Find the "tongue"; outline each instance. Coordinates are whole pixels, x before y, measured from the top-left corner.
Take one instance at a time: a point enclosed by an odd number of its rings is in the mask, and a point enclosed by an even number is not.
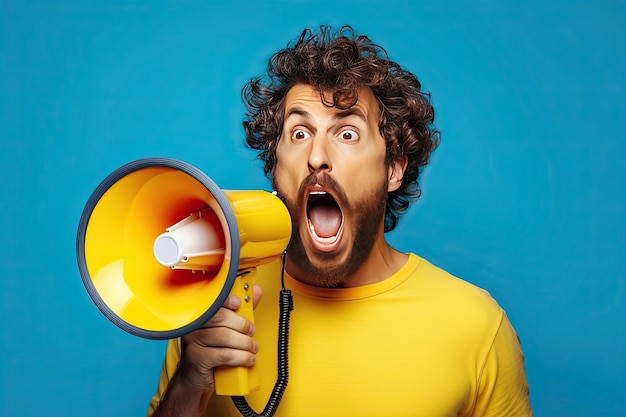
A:
[[[325,238],[334,236],[337,234],[341,224],[341,213],[338,207],[332,206],[319,205],[310,208],[308,215],[317,235]]]

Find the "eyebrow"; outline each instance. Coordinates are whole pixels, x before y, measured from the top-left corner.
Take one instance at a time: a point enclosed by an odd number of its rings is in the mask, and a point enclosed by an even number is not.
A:
[[[338,112],[333,115],[333,120],[339,120],[344,119],[353,115],[358,117],[367,123],[366,115],[358,108],[353,107],[348,109],[338,111]],[[297,106],[295,106],[287,110],[285,117],[285,120],[289,118],[290,116],[295,115],[303,117],[306,120],[310,120],[310,113],[307,111]]]
[[[286,112],[285,116],[285,120],[294,115],[300,116],[307,120],[310,119],[310,113],[298,107],[292,107]]]

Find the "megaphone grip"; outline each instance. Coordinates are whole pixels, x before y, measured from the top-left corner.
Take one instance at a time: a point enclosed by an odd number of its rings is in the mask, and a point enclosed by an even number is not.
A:
[[[239,367],[221,366],[214,369],[214,375],[216,394],[220,395],[237,396],[244,396],[258,389],[260,384],[256,366],[248,367]],[[250,269],[241,274],[237,277],[230,293],[236,295],[241,299],[241,304],[237,313],[254,323],[253,312],[252,287],[252,279],[255,273],[255,269]]]

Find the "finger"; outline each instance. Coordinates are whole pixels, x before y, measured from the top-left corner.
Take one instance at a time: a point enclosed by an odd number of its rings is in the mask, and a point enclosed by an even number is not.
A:
[[[256,308],[260,302],[262,297],[262,288],[258,285],[254,284],[252,288],[253,308]]]
[[[223,305],[223,307],[227,308],[231,310],[235,310],[239,308],[241,305],[241,300],[237,295],[231,294],[230,294],[225,301]]]
[[[251,321],[228,308],[220,308],[199,330],[218,327],[222,327],[234,330],[245,335],[252,336],[255,334],[256,329],[254,325]],[[234,297],[238,300],[238,297]]]
[[[191,333],[185,337],[185,342],[202,347],[226,348],[246,351],[254,354],[258,352],[259,348],[258,342],[248,335],[243,334],[237,331],[224,327],[217,327],[199,330]]]
[[[229,348],[209,347],[205,347],[191,341],[187,337],[183,337],[182,344],[182,355],[179,367],[177,371],[177,375],[185,380],[187,384],[202,390],[214,390],[213,369],[218,366],[243,366],[248,367],[253,366],[256,362],[256,355],[248,351]]]
[[[213,368],[220,366],[244,366],[248,367],[253,366],[256,362],[256,354],[246,350],[235,349],[223,347],[222,348],[214,347],[205,347],[192,343],[186,345],[186,358],[192,358],[196,364],[200,364],[204,369]]]
[[[230,294],[227,298],[223,305],[223,307],[233,310],[237,310],[241,305],[241,299],[236,295]],[[258,285],[252,285],[252,290],[253,308],[257,307],[262,297],[262,288]]]

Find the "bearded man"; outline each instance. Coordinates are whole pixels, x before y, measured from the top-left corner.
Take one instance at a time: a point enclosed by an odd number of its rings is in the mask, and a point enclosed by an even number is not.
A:
[[[434,125],[434,111],[417,78],[388,58],[385,51],[365,36],[358,36],[347,26],[336,32],[324,26],[317,33],[306,29],[295,44],[277,52],[269,61],[266,75],[249,82],[242,92],[248,111],[244,125],[248,145],[258,151],[274,188],[288,207],[293,223],[293,234],[286,252],[284,285],[293,292],[295,308],[291,323],[289,383],[276,412],[276,416],[350,416],[354,415],[450,417],[455,416],[532,416],[519,339],[503,311],[488,293],[436,267],[415,254],[399,252],[387,243],[384,233],[394,229],[411,201],[420,196],[419,175],[440,140]],[[279,276],[255,286],[256,326],[236,313],[242,301],[232,295],[205,327],[169,343],[158,389],[151,402],[148,416],[235,416],[240,414],[229,398],[214,395],[213,369],[218,366],[257,366],[265,385],[246,397],[253,409],[263,409],[276,376],[276,307],[271,303],[259,303],[261,288],[265,294],[277,294],[281,286]]]

